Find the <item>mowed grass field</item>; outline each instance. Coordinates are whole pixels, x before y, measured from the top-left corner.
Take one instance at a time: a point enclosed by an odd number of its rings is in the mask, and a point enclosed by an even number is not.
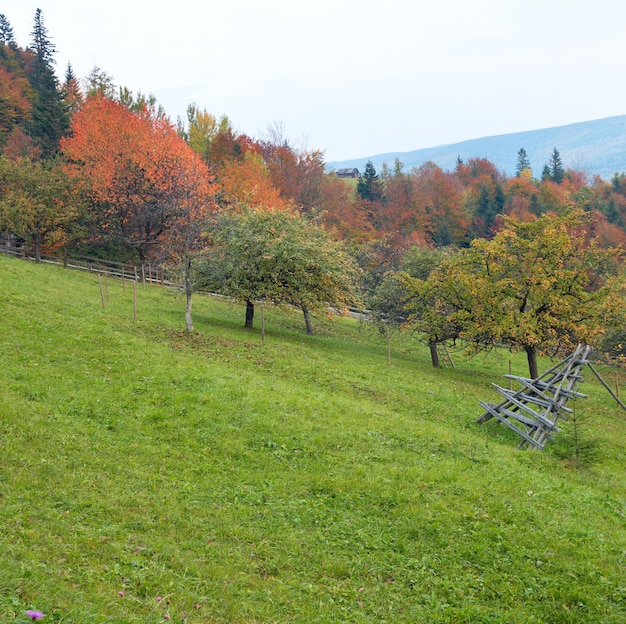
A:
[[[353,319],[315,317],[317,335],[307,338],[299,312],[266,307],[266,345],[261,344],[260,329],[244,330],[244,306],[204,296],[194,297],[195,334],[184,333],[184,300],[177,292],[156,286],[138,286],[136,321],[133,317],[133,287],[112,279],[101,281],[107,300],[103,308],[97,276],[0,256],[0,623],[26,622],[26,609],[42,610],[45,622],[72,623],[270,623],[383,623],[626,623],[626,416],[588,370],[576,408],[586,425],[580,436],[595,445],[595,455],[584,462],[567,460],[574,452],[568,427],[542,452],[518,451],[518,438],[502,424],[476,425],[481,400],[499,400],[490,383],[505,383],[504,373],[527,375],[524,356],[502,350],[472,358],[456,352],[456,368],[432,369],[426,347],[409,334],[393,337],[391,366],[387,365],[386,341],[375,330]],[[626,384],[626,376],[600,366],[604,378]]]

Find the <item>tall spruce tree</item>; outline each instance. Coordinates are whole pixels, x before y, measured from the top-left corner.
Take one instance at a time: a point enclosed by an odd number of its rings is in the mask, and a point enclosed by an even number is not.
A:
[[[565,171],[562,162],[560,154],[556,147],[555,147],[550,158],[548,162],[548,166],[550,174],[550,179],[557,184],[561,184],[563,181],[565,175]]]
[[[21,77],[25,75],[24,70],[25,64],[24,51],[17,47],[13,34],[12,27],[4,14],[0,14],[0,66],[14,76],[17,74]],[[7,93],[1,93],[0,96],[7,96]]]
[[[524,148],[520,148],[517,155],[516,176],[519,178],[523,171],[531,169],[530,161]]]
[[[378,175],[372,162],[371,161],[367,161],[363,174],[357,183],[356,191],[360,199],[368,201],[380,201],[383,199],[384,191],[384,186]]]
[[[56,153],[61,138],[69,129],[69,116],[67,107],[64,101],[64,95],[53,69],[56,50],[49,37],[44,23],[41,9],[36,9],[34,21],[34,28],[31,34],[32,38],[32,50],[34,55],[31,72],[29,74],[29,81],[35,93],[32,114],[31,137],[41,146],[43,157],[50,157]]]
[[[0,14],[0,43],[10,46],[14,48],[16,47],[13,30],[7,18],[4,14]]]
[[[504,212],[505,196],[501,183],[497,182],[492,190],[487,184],[481,184],[475,214],[477,221],[475,225],[479,226],[475,234],[480,237],[490,238],[492,234],[492,230],[496,217]]]

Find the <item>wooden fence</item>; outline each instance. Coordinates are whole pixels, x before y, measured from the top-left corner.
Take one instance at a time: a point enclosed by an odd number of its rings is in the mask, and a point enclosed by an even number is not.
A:
[[[81,270],[93,273],[115,277],[125,280],[179,287],[178,283],[170,279],[162,265],[149,263],[136,264],[130,263],[123,263],[69,252],[65,249],[54,253],[48,251],[40,253],[40,262],[62,266],[66,268]],[[32,261],[36,260],[35,251],[12,240],[0,239],[0,253]]]

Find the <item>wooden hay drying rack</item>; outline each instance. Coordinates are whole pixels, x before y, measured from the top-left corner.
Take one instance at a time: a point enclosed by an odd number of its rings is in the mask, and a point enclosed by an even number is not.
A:
[[[559,418],[567,420],[567,414],[574,411],[566,406],[569,399],[585,398],[588,396],[577,391],[577,385],[583,382],[581,374],[583,367],[587,365],[622,408],[626,410],[625,406],[604,381],[588,359],[590,350],[589,346],[578,345],[575,351],[556,365],[534,380],[513,375],[504,376],[520,383],[523,387],[516,391],[492,384],[505,399],[499,404],[479,402],[486,411],[477,419],[477,423],[483,423],[494,417],[517,433],[522,439],[520,448],[543,450],[547,441],[559,430],[557,426]]]

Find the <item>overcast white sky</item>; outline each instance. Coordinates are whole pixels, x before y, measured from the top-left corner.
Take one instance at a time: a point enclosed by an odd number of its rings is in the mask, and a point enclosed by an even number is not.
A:
[[[531,130],[626,114],[626,3],[622,0],[365,0],[179,0],[175,2],[132,0],[1,0],[0,11],[10,20],[18,45],[30,46],[35,10],[41,8],[45,24],[56,49],[57,71],[62,78],[69,60],[77,76],[84,77],[96,65],[113,77],[115,84],[155,95],[173,121],[184,116],[189,102],[216,115],[227,114],[236,129],[258,138],[272,123],[281,123],[293,144],[324,150],[327,161],[364,157],[386,152],[407,151],[486,136]]]

